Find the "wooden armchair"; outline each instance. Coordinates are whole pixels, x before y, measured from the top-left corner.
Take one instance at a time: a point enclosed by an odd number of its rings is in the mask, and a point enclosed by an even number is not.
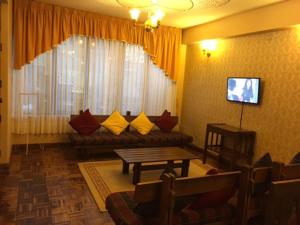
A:
[[[161,181],[148,182],[144,183],[137,183],[134,193],[125,192],[119,193],[112,193],[106,200],[106,207],[108,211],[117,225],[124,224],[129,225],[133,224],[138,225],[148,224],[159,225],[201,224],[217,225],[224,224],[230,224],[243,225],[243,212],[244,198],[242,197],[245,193],[244,188],[246,181],[241,172],[228,172],[200,177],[180,178],[176,178],[171,174],[164,174]],[[198,210],[186,210],[186,207],[176,211],[176,206],[178,199],[186,199],[190,200],[190,196],[197,197],[202,194],[214,191],[223,190],[227,188],[233,188],[238,190],[238,198],[236,207],[227,204],[213,208],[202,208]],[[145,218],[136,212],[136,206],[149,203],[153,201],[158,212],[155,216]],[[147,207],[143,209],[148,210]],[[192,201],[196,199],[194,197]]]
[[[247,224],[250,219],[260,216],[265,225],[273,225],[277,220],[276,224],[287,225],[292,212],[296,208],[296,214],[300,216],[300,207],[299,203],[300,189],[300,164],[295,164],[285,165],[282,163],[274,162],[272,167],[248,168],[249,172],[248,171],[249,176],[247,192],[245,202],[246,207],[245,214],[245,224]],[[298,225],[300,225],[298,217]]]
[[[231,217],[226,217],[221,220],[203,221],[196,221],[200,219],[199,215],[203,215],[207,212],[205,208],[195,211],[190,212],[187,210],[182,212],[185,218],[189,218],[189,214],[194,215],[197,219],[190,218],[190,224],[231,224],[242,225],[243,221],[244,189],[245,180],[240,171],[235,172],[229,172],[201,177],[172,179],[168,184],[169,189],[163,189],[162,195],[164,200],[162,201],[160,207],[161,211],[161,217],[162,221],[164,221],[163,225],[183,224],[181,218],[174,214],[174,207],[176,199],[179,198],[208,193],[210,192],[223,190],[229,188],[237,188],[238,192],[238,196],[237,205],[235,208],[235,214]],[[198,212],[199,214],[195,216]]]
[[[275,224],[280,225],[285,225],[289,224],[290,219],[294,212],[295,216],[295,220],[293,224],[300,225],[300,164],[293,164],[285,165],[281,163],[275,163],[273,171],[273,179],[278,180],[272,182],[270,187],[270,191],[268,195],[265,217],[265,225],[273,225]]]

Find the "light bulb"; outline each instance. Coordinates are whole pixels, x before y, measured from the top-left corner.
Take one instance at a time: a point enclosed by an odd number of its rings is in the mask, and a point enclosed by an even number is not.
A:
[[[139,16],[141,11],[138,9],[134,8],[129,11],[130,13],[131,18],[136,21],[138,20]]]
[[[156,13],[154,14],[158,21],[161,21],[162,19],[165,15],[165,14],[162,10],[158,9],[154,12]]]
[[[150,20],[151,22],[151,26],[153,27],[157,27],[158,23],[158,20],[156,16],[151,16]]]

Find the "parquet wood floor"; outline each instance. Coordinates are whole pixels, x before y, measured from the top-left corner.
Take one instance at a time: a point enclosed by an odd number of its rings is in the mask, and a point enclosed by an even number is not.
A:
[[[44,152],[35,146],[31,146],[29,155],[27,157],[24,150],[19,148],[14,150],[11,156],[11,161],[8,172],[0,171],[0,224],[3,225],[69,225],[110,225],[114,224],[108,213],[100,213],[78,168],[77,163],[81,161],[78,156],[76,151],[67,145],[57,145],[55,146],[46,146]],[[95,155],[89,161],[115,159],[113,155]]]

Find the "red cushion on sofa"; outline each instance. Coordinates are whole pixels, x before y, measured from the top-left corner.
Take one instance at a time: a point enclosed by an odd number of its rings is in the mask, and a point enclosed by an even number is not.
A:
[[[172,118],[170,114],[166,109],[161,116],[154,122],[160,129],[161,131],[166,132],[171,132],[173,128],[177,125],[177,122],[174,120]]]
[[[213,208],[218,207],[227,203],[234,195],[236,191],[236,189],[234,188],[227,188],[222,190],[216,191],[214,191],[202,194],[193,202],[187,207],[190,209],[194,209],[192,210],[207,208]],[[214,169],[210,169],[206,174],[207,175],[213,175],[218,174],[218,170]]]
[[[85,135],[89,135],[96,131],[99,127],[100,129],[100,125],[97,121],[91,114],[89,111],[89,109],[88,109],[81,114],[73,118],[69,123],[72,127],[74,129],[80,134]]]

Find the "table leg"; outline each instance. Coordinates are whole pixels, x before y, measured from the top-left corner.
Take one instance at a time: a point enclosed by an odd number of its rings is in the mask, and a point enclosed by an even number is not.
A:
[[[208,143],[209,133],[206,129],[205,144],[205,145],[203,153],[203,164],[205,164],[207,159],[207,155]]]
[[[171,160],[167,162],[166,169],[165,169],[168,173],[169,170],[173,170],[174,166],[174,162],[175,161]]]
[[[189,172],[189,167],[190,161],[188,158],[187,160],[183,160],[182,162],[182,166],[181,175],[183,177],[187,177]]]
[[[123,160],[123,164],[122,171],[123,174],[128,174],[129,172],[129,163],[128,163]]]
[[[133,178],[132,183],[134,184],[138,184],[136,183],[140,182],[141,168],[141,163],[134,163],[133,172]]]

